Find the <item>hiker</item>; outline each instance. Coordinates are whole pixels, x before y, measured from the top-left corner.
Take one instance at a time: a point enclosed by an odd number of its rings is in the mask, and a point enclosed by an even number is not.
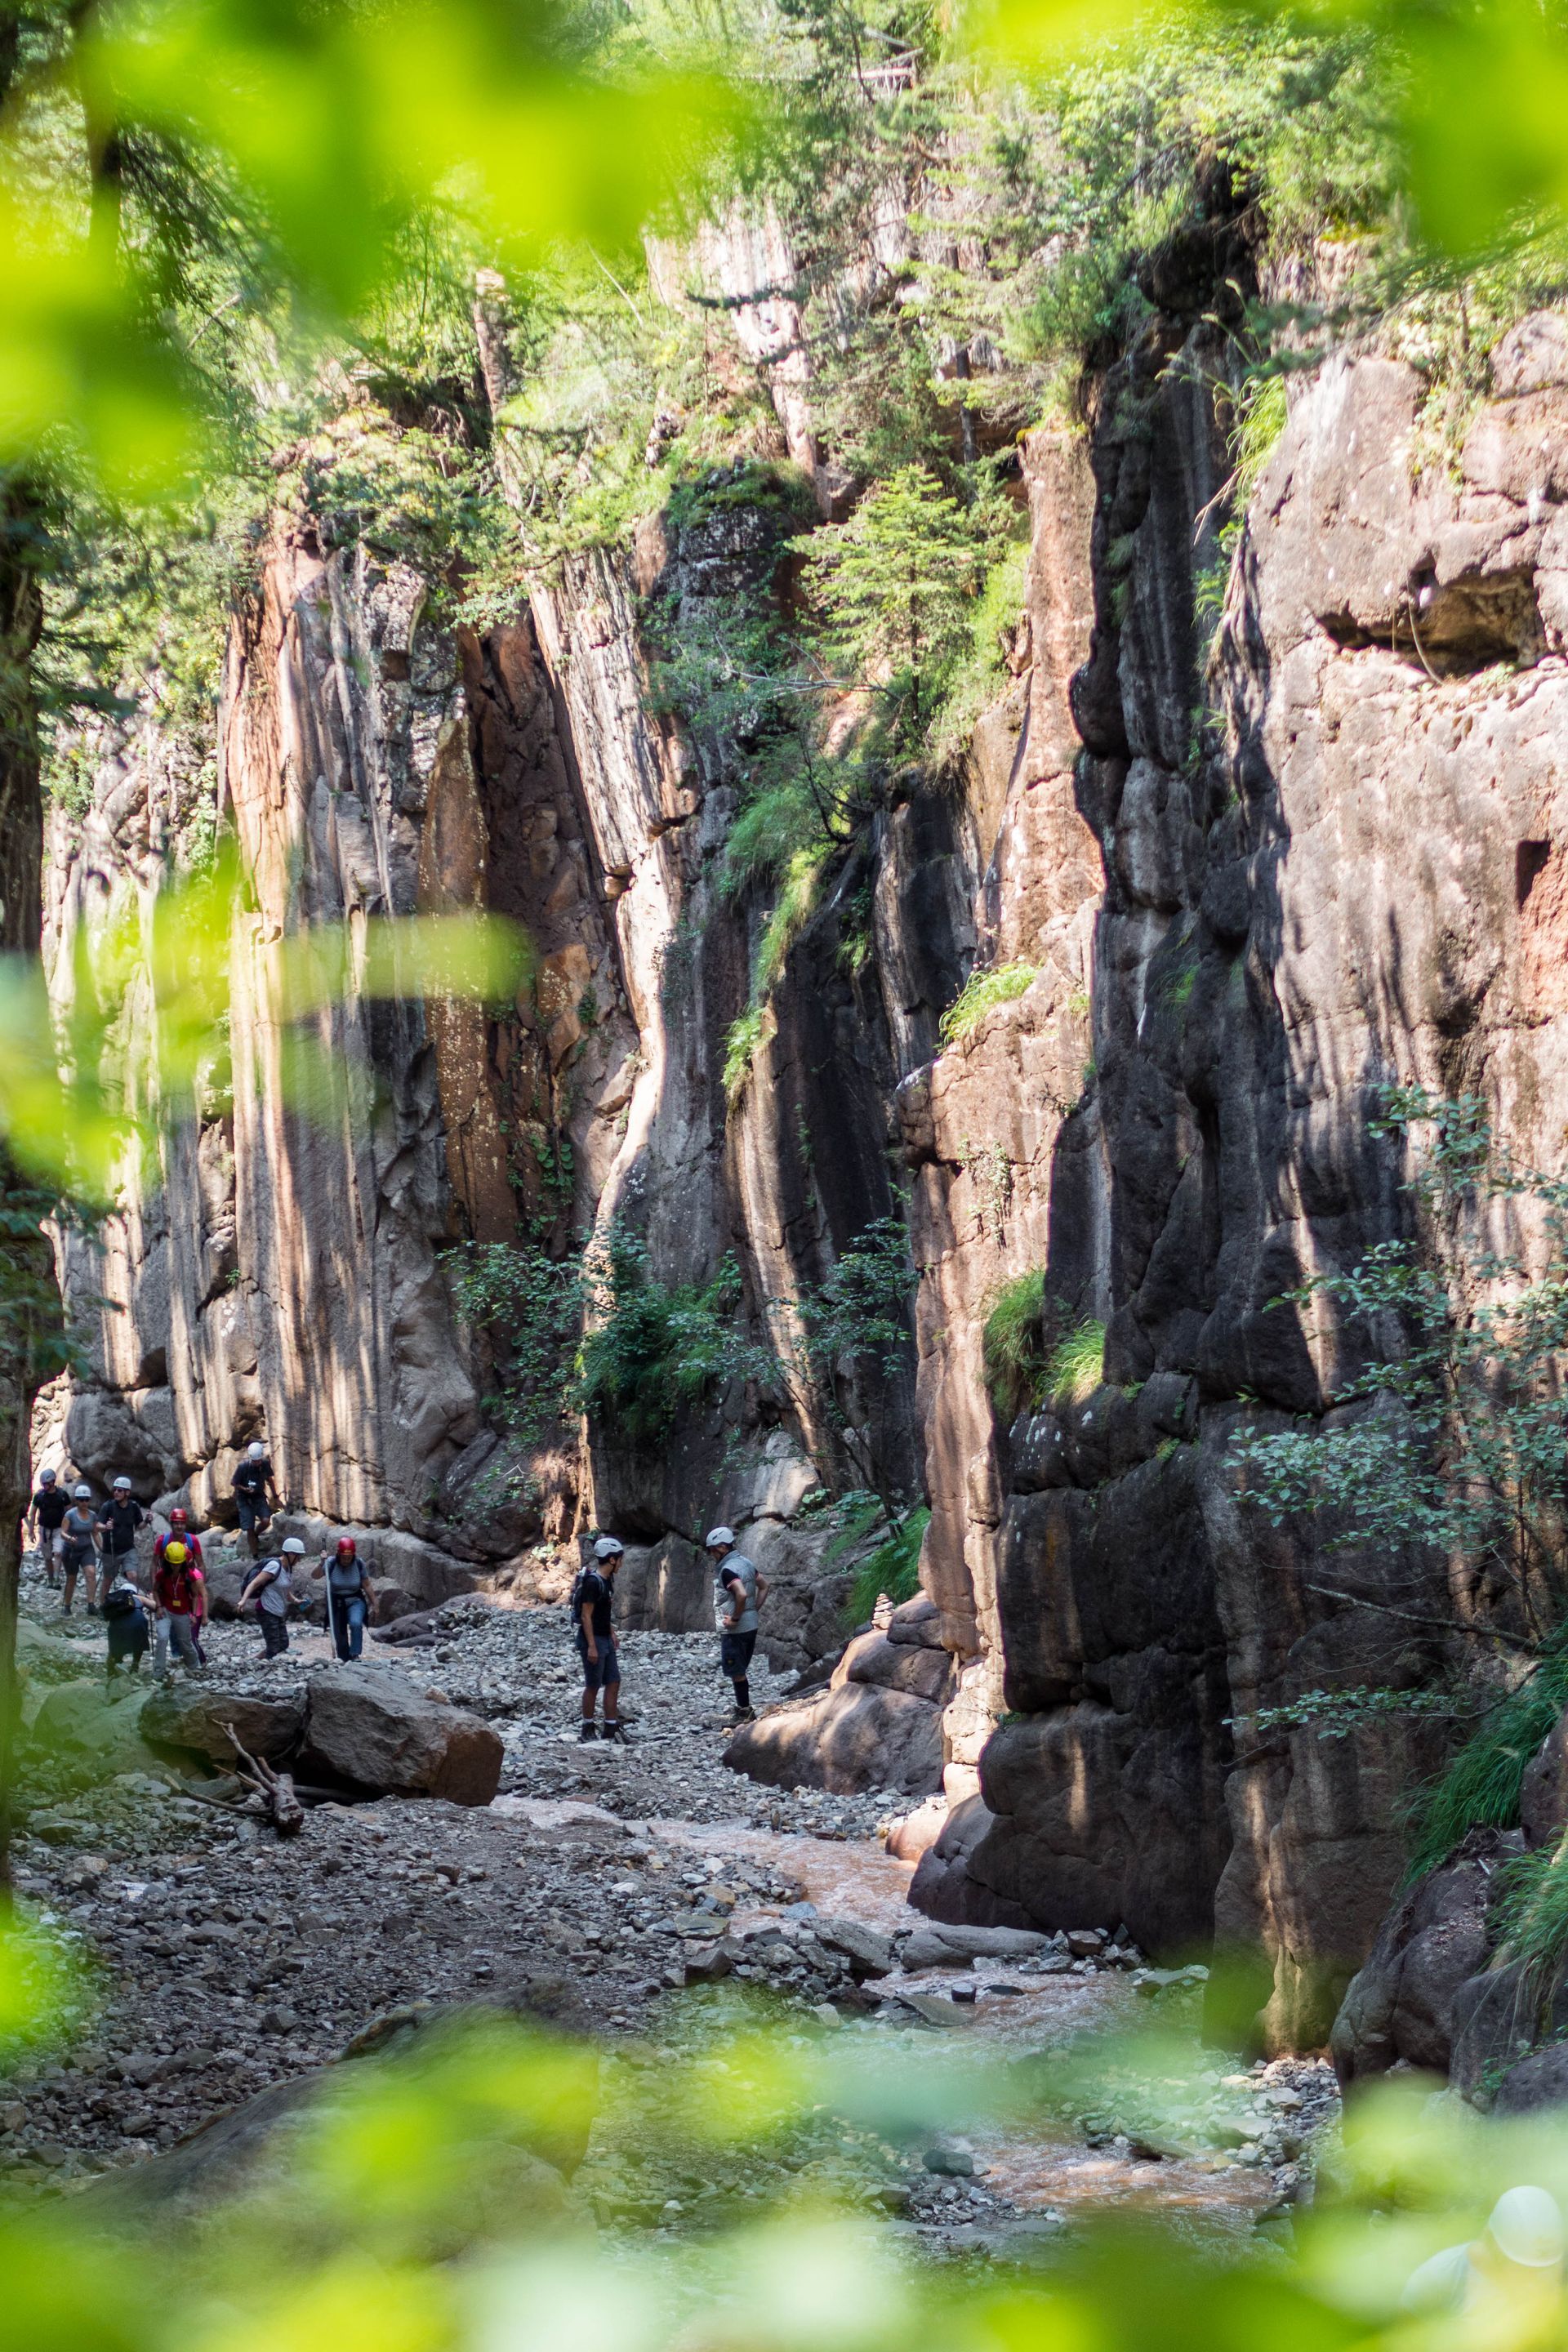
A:
[[[1428,2317],[1448,2313],[1494,2312],[1499,2305],[1534,2305],[1543,2319],[1554,2315],[1563,2284],[1566,2239],[1563,2213],[1552,2193],[1540,2186],[1520,2185],[1506,2189],[1498,2199],[1479,2238],[1449,2247],[1426,2260],[1412,2273],[1401,2297],[1401,2309]]]
[[[620,1677],[617,1650],[612,1629],[615,1577],[625,1549],[614,1537],[601,1536],[595,1544],[595,1564],[584,1570],[574,1583],[571,1603],[575,1642],[584,1674],[579,1742],[592,1742],[601,1738],[612,1743],[625,1743],[626,1736],[618,1713]],[[595,1720],[596,1693],[604,1694],[604,1719],[602,1735]]]
[[[64,1591],[61,1613],[71,1613],[78,1574],[86,1570],[87,1614],[97,1615],[98,1564],[97,1517],[91,1507],[91,1488],[85,1481],[75,1486],[72,1502],[62,1518]]]
[[[38,1486],[31,1497],[27,1517],[28,1541],[37,1541],[50,1590],[58,1586],[65,1541],[60,1528],[70,1501],[53,1467],[45,1467],[40,1471]]]
[[[264,1639],[264,1656],[267,1663],[289,1649],[287,1615],[292,1598],[291,1580],[296,1562],[304,1557],[305,1546],[298,1536],[285,1538],[279,1555],[262,1559],[242,1593],[239,1604],[242,1610],[254,1597],[258,1605],[258,1619]]]
[[[266,1444],[257,1440],[249,1444],[233,1475],[233,1493],[240,1527],[247,1538],[253,1560],[259,1555],[259,1538],[268,1528],[273,1512],[282,1508]]]
[[[323,1556],[321,1564],[325,1570],[328,1626],[339,1661],[346,1663],[360,1658],[370,1601],[366,1569],[358,1555],[355,1538],[347,1535],[339,1537],[332,1556]]]
[[[112,1482],[110,1499],[99,1513],[96,1525],[103,1559],[102,1585],[106,1598],[111,1579],[120,1572],[123,1563],[135,1560],[137,1531],[149,1517],[142,1504],[133,1496],[130,1476],[121,1474]],[[133,1570],[127,1569],[134,1584]]]
[[[770,1587],[749,1557],[735,1550],[736,1538],[733,1529],[722,1525],[709,1530],[704,1545],[714,1566],[716,1612],[720,1634],[721,1672],[731,1681],[734,1692],[734,1724],[755,1720],[749,1687],[749,1667],[756,1643],[759,1622],[758,1610]]]
[[[170,1530],[154,1547],[153,1595],[155,1610],[154,1678],[163,1679],[168,1672],[171,1643],[188,1673],[201,1672],[204,1664],[198,1644],[199,1628],[205,1618],[205,1583],[200,1539],[189,1534],[186,1511],[177,1506],[170,1514]]]
[[[116,1557],[113,1580],[106,1583],[101,1605],[108,1636],[107,1682],[115,1682],[123,1664],[132,1679],[137,1675],[150,1640],[149,1627],[132,1568],[134,1554]]]

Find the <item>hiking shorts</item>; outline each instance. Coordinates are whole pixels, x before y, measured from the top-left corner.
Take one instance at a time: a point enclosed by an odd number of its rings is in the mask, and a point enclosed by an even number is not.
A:
[[[579,1631],[577,1637],[577,1647],[583,1668],[584,1687],[591,1690],[619,1684],[620,1677],[616,1644],[613,1635],[595,1635],[597,1659],[589,1659],[586,1637]]]
[[[270,1525],[272,1515],[270,1507],[263,1497],[239,1495],[235,1497],[240,1529],[247,1535],[258,1531],[265,1531]]]
[[[723,1632],[721,1635],[721,1662],[722,1674],[731,1681],[742,1679],[747,1675],[757,1641],[757,1629],[743,1632]]]

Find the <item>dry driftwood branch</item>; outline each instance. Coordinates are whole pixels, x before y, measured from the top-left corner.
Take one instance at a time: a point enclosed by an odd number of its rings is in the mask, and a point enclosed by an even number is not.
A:
[[[304,1811],[289,1775],[277,1772],[265,1759],[253,1759],[239,1742],[232,1726],[226,1726],[227,1736],[246,1770],[240,1777],[248,1779],[250,1786],[267,1801],[269,1818],[280,1836],[297,1835],[304,1824]]]

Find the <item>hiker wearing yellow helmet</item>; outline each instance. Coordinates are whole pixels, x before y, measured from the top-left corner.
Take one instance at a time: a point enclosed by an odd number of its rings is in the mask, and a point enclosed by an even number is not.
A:
[[[171,1644],[189,1674],[203,1670],[196,1638],[205,1613],[205,1584],[199,1539],[189,1534],[185,1511],[178,1507],[170,1514],[170,1531],[157,1541],[154,1557],[153,1592],[157,1621],[153,1675],[160,1680],[167,1674]]]

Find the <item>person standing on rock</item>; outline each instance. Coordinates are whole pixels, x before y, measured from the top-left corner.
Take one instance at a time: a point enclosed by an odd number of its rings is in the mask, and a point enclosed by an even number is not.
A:
[[[241,1596],[240,1608],[255,1598],[268,1662],[287,1651],[289,1644],[287,1617],[292,1596],[291,1580],[296,1563],[304,1557],[305,1547],[301,1539],[294,1536],[284,1540],[279,1555],[261,1560]]]
[[[122,1474],[113,1478],[110,1499],[100,1511],[96,1525],[103,1558],[103,1589],[106,1597],[112,1580],[135,1559],[137,1532],[148,1516],[142,1506],[133,1496],[130,1476]]]
[[[60,1522],[63,1543],[64,1591],[61,1613],[72,1612],[78,1573],[85,1570],[87,1614],[98,1614],[97,1564],[98,1560],[97,1516],[92,1508],[90,1486],[83,1481],[74,1487],[73,1500]]]
[[[595,1565],[584,1570],[574,1583],[571,1603],[576,1645],[584,1674],[579,1742],[591,1742],[601,1737],[611,1743],[625,1742],[626,1733],[618,1714],[620,1678],[617,1649],[613,1631],[614,1580],[625,1549],[614,1537],[601,1536],[595,1545]],[[596,1696],[603,1691],[604,1717],[602,1736],[595,1719]]]
[[[734,1723],[754,1721],[749,1688],[749,1669],[759,1629],[759,1608],[770,1588],[750,1558],[735,1549],[735,1531],[721,1525],[710,1530],[704,1544],[714,1568],[717,1622],[720,1634],[721,1672],[731,1681],[734,1692]]]
[[[38,1486],[31,1497],[27,1517],[27,1539],[37,1542],[50,1590],[59,1585],[65,1541],[60,1529],[70,1500],[54,1468],[46,1467],[40,1471]]]
[[[323,1556],[322,1564],[326,1572],[326,1601],[329,1628],[339,1661],[346,1663],[362,1656],[364,1626],[369,1613],[370,1595],[365,1567],[358,1556],[355,1539],[346,1535],[339,1538],[331,1557]]]
[[[253,1559],[259,1555],[259,1538],[269,1527],[273,1512],[282,1508],[267,1448],[260,1441],[252,1441],[233,1475],[233,1493],[239,1521]]]
[[[196,1637],[205,1614],[205,1583],[195,1542],[173,1531],[161,1542],[153,1579],[153,1594],[158,1620],[153,1676],[160,1680],[167,1673],[170,1644],[190,1675],[204,1670]]]

